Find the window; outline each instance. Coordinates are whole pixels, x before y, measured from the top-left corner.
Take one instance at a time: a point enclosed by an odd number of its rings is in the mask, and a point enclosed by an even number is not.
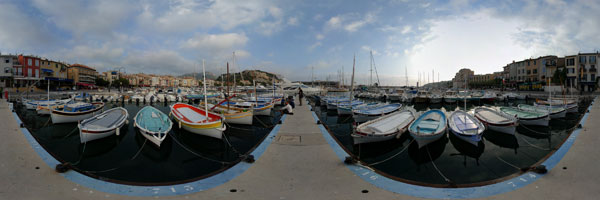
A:
[[[574,68],[569,68],[568,71],[568,73],[574,73]]]
[[[595,64],[596,62],[596,56],[590,56],[589,60],[591,64]]]
[[[534,59],[533,64],[536,65],[536,60],[535,61]]]
[[[527,70],[527,73],[528,75],[531,74],[531,70]]]
[[[574,64],[574,58],[571,58],[566,60],[567,62],[567,64],[565,65],[569,66],[573,66]]]
[[[9,67],[5,67],[4,72],[5,73],[11,73],[11,68]]]
[[[530,61],[527,61],[527,66],[530,66]]]
[[[596,77],[595,74],[591,74],[591,81],[594,82]]]
[[[35,66],[39,66],[39,60],[35,60]]]
[[[30,67],[27,72],[28,72],[27,75],[28,76],[33,77],[32,69]]]
[[[586,56],[580,56],[579,59],[580,64],[581,63],[585,63],[586,61]]]
[[[32,64],[32,59],[27,59],[27,65],[31,66]]]
[[[586,81],[587,79],[587,74],[583,74],[585,75],[582,75],[582,81]]]
[[[533,74],[537,74],[537,69],[533,69]]]
[[[5,59],[5,63],[9,63],[9,59]]]

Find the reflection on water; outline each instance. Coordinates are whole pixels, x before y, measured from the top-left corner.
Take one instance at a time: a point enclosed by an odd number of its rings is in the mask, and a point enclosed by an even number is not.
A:
[[[174,126],[169,135],[162,143],[160,149],[145,139],[133,126],[133,118],[138,111],[148,104],[138,103],[107,103],[105,109],[122,106],[129,111],[129,124],[121,130],[119,136],[114,135],[81,145],[79,138],[79,131],[76,123],[64,124],[52,124],[49,116],[38,116],[34,111],[26,110],[23,106],[17,109],[20,117],[32,134],[45,149],[59,161],[73,163],[78,171],[107,180],[135,184],[160,184],[189,181],[203,178],[231,166],[239,161],[240,154],[245,154],[259,144],[269,132],[279,117],[279,113],[274,113],[275,117],[260,116],[254,119],[255,125],[234,125],[227,128],[225,134],[231,146],[226,141],[194,134]],[[152,105],[166,114],[170,111],[166,103],[156,103]],[[186,147],[181,146],[172,137]]]
[[[580,104],[580,113],[569,113],[565,119],[553,119],[549,127],[519,126],[515,135],[511,135],[488,130],[484,132],[482,140],[477,147],[460,139],[451,133],[446,135],[439,140],[419,149],[417,144],[407,132],[403,134],[398,138],[383,142],[354,145],[350,136],[353,121],[351,116],[338,116],[334,110],[326,112],[324,107],[315,106],[315,112],[334,137],[339,141],[344,148],[365,163],[378,163],[371,167],[395,178],[423,184],[449,185],[443,176],[447,177],[450,181],[456,184],[470,184],[484,182],[506,177],[520,172],[519,168],[530,167],[543,159],[559,146],[569,135],[572,129],[578,123],[583,111],[589,106]],[[464,105],[461,101],[453,104],[408,104],[418,111],[425,111],[431,109],[440,109],[449,115],[453,110],[464,110]],[[492,104],[488,102],[479,102],[475,105],[471,103],[467,104],[467,111],[471,111],[477,106],[515,106],[519,104],[530,104],[534,102],[518,101],[497,102]]]

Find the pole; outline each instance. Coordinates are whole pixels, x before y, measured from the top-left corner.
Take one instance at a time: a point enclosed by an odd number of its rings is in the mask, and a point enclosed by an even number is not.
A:
[[[352,103],[353,99],[353,95],[354,81],[355,65],[355,56],[354,54],[353,61],[353,65],[351,81],[350,88],[350,107],[352,111],[353,108]]]
[[[226,94],[227,92],[227,99],[230,99],[228,97],[230,96],[229,81],[228,83],[229,77],[229,65],[227,61],[227,85],[226,92],[227,90]],[[227,101],[228,107],[228,111],[230,107],[229,106],[229,100]],[[206,94],[205,97],[206,99]]]
[[[257,104],[257,95],[256,88],[256,84],[255,80],[253,80],[254,90],[255,102],[255,106],[259,106]]]
[[[202,62],[203,78],[204,97],[205,109],[205,116],[208,117],[208,108],[207,99],[207,95],[206,90],[207,92],[206,83],[205,66],[205,62],[203,58]]]

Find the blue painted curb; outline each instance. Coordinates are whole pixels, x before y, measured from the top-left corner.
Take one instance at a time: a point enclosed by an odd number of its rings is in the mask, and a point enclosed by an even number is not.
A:
[[[454,199],[475,198],[481,198],[512,191],[532,183],[544,175],[528,172],[514,178],[497,183],[483,186],[463,188],[437,188],[421,186],[409,184],[394,180],[378,174],[370,169],[357,165],[346,165],[349,169],[362,179],[379,188],[390,191],[395,193],[425,198],[450,198]],[[580,133],[582,128],[575,130],[566,140],[557,151],[556,151],[546,160],[541,164],[546,166],[548,170],[553,169],[567,153]],[[340,146],[323,125],[319,125],[321,132],[340,160],[344,161],[346,157],[350,155]],[[587,120],[590,109],[598,97],[596,97],[592,102],[585,113],[580,122],[583,128]],[[313,110],[312,114],[315,121],[319,119]]]
[[[123,195],[134,196],[169,196],[189,194],[202,191],[216,187],[229,181],[240,175],[248,169],[252,164],[240,162],[228,169],[218,174],[204,179],[182,184],[159,186],[137,186],[113,183],[104,181],[89,177],[78,172],[71,170],[60,175],[73,182],[89,188],[104,192]],[[32,147],[42,159],[45,162],[52,168],[60,163],[42,147],[26,128],[21,128],[22,133],[29,142]],[[272,142],[282,125],[277,124],[266,137],[264,140],[251,154],[257,159],[264,153],[266,149]],[[15,112],[13,115],[18,124],[23,123]],[[288,115],[283,115],[280,119],[283,123]]]

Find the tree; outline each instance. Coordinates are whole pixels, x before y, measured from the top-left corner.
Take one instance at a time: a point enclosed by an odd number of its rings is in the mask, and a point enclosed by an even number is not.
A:
[[[122,86],[125,87],[129,87],[129,80],[124,78],[120,78],[120,79],[115,80],[112,82],[112,86],[114,87],[118,87]]]
[[[101,78],[96,78],[95,82],[97,86],[105,87],[108,86],[109,82]]]

